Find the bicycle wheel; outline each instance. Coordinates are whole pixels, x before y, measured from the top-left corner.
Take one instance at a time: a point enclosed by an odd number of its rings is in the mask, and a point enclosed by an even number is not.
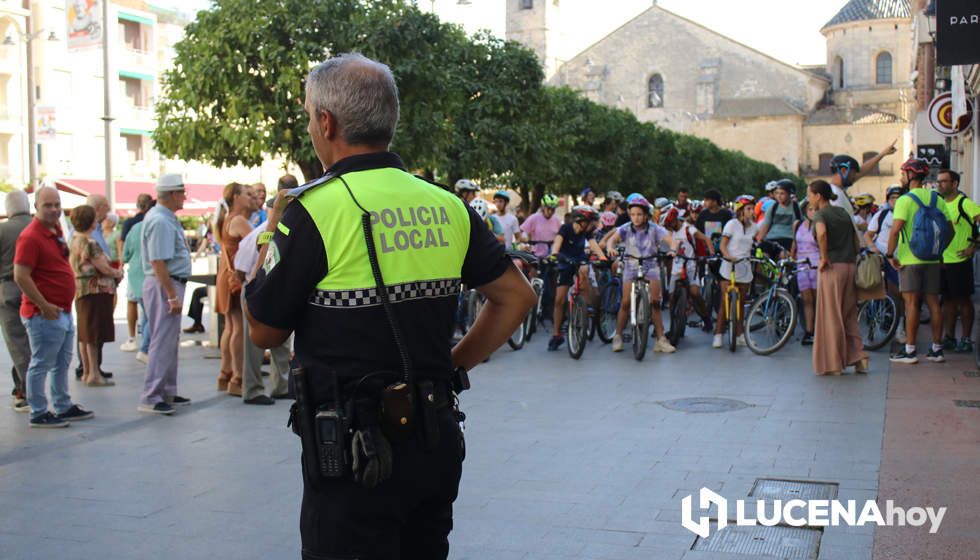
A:
[[[672,296],[670,310],[670,328],[667,337],[672,346],[676,347],[683,336],[685,331],[687,320],[688,294],[686,286],[678,286]]]
[[[632,342],[634,358],[639,361],[643,360],[646,350],[649,337],[650,317],[650,305],[648,291],[645,288],[640,290],[634,290],[634,296],[637,298],[636,303],[636,322],[632,328],[633,333]]]
[[[509,346],[514,350],[520,350],[526,342],[526,327],[527,315],[525,320],[520,323],[507,341]]]
[[[858,323],[864,345],[864,349],[873,351],[882,348],[894,337],[899,321],[897,306],[891,296],[887,296],[883,299],[864,301],[858,308]]]
[[[464,322],[465,329],[464,334],[472,327],[482,307],[482,296],[475,290],[470,289],[466,297],[466,316]]]
[[[609,282],[604,286],[599,299],[599,304],[597,308],[598,321],[597,322],[597,333],[601,341],[607,344],[611,342],[615,332],[616,322],[622,296],[621,291],[621,286],[616,282]]]
[[[537,331],[538,318],[541,311],[544,286],[543,280],[539,278],[535,278],[530,281],[531,286],[535,293],[536,297],[536,303],[529,313],[529,318],[525,321],[526,327],[526,342],[530,341],[533,335]]]
[[[734,293],[726,294],[726,299],[728,326],[729,348],[730,352],[735,352],[737,341],[737,335],[736,337],[738,318],[738,307],[739,303],[738,298]]]
[[[583,353],[588,333],[588,314],[584,299],[580,296],[576,296],[572,304],[573,309],[571,311],[568,323],[568,338],[567,345],[570,356],[575,359],[580,358]]]
[[[761,355],[769,355],[783,347],[793,334],[796,324],[797,309],[792,297],[788,292],[782,289],[777,289],[768,297],[759,298],[750,306],[747,316],[745,333],[746,345],[755,353]],[[752,329],[747,325],[761,325],[761,327]]]

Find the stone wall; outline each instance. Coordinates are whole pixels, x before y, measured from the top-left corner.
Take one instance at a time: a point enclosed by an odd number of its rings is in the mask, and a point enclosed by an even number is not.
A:
[[[803,115],[793,116],[766,117],[739,119],[710,119],[698,123],[691,131],[698,136],[710,140],[722,148],[739,151],[752,158],[772,163],[781,169],[797,174],[800,166],[800,156],[803,152]]]

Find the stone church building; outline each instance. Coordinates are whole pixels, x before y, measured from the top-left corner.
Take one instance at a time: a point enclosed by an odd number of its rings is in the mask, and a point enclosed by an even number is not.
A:
[[[651,121],[674,131],[690,133],[810,179],[829,176],[829,159],[836,153],[848,153],[862,162],[897,138],[899,153],[884,159],[874,173],[862,179],[850,193],[868,192],[879,198],[887,186],[898,182],[898,167],[912,150],[909,124],[913,116],[915,98],[912,83],[912,22],[909,0],[851,0],[820,30],[827,40],[827,64],[816,68],[789,65],[654,4],[649,8],[565,62],[554,58],[552,42],[560,15],[560,0],[507,0],[507,38],[525,43],[541,56],[550,85],[567,85],[593,101],[631,111],[642,121]]]

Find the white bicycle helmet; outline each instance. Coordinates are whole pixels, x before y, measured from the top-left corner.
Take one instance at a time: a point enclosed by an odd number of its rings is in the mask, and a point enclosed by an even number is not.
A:
[[[670,201],[664,197],[657,197],[654,202],[654,206],[658,209],[662,209],[670,205]]]
[[[770,193],[774,191],[779,185],[777,181],[769,181],[765,186],[765,191],[766,193]]]
[[[488,203],[484,200],[480,198],[476,198],[469,203],[471,208],[479,215],[482,220],[487,220],[489,213],[489,207]]]
[[[479,187],[472,181],[468,179],[459,179],[455,184],[455,188],[456,192],[471,191],[478,191]]]

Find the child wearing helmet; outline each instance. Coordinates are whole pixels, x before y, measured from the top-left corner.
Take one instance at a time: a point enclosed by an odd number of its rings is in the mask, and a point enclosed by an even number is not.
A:
[[[510,194],[505,190],[498,190],[493,196],[493,202],[497,212],[494,215],[499,223],[503,231],[504,241],[505,246],[510,247],[517,241],[516,236],[520,230],[520,225],[515,215],[507,212],[507,207],[510,201]]]
[[[554,240],[562,224],[561,219],[556,216],[556,209],[558,205],[558,197],[553,194],[545,194],[542,198],[539,210],[527,218],[520,227],[522,240],[531,244],[532,251],[538,259],[547,257],[551,252],[551,244]]]
[[[606,248],[609,254],[615,253],[617,243],[624,242],[626,250],[626,255],[638,258],[652,257],[658,253],[661,245],[666,244],[672,251],[676,249],[676,243],[668,231],[651,220],[650,204],[643,196],[637,196],[628,202],[629,212],[631,222],[620,226],[607,241]],[[677,351],[665,337],[660,303],[661,295],[660,268],[657,260],[644,260],[641,266],[637,260],[627,258],[623,264],[623,292],[621,304],[617,317],[616,331],[613,340],[612,349],[615,353],[623,350],[622,333],[627,321],[630,308],[633,280],[642,274],[649,282],[649,300],[651,304],[651,317],[657,341],[654,351],[668,353]]]
[[[592,286],[589,277],[590,266],[570,264],[585,259],[587,252],[604,259],[604,255],[592,235],[600,214],[590,206],[582,206],[574,207],[570,213],[570,222],[561,226],[554,240],[553,253],[559,256],[557,286],[555,294],[553,318],[553,335],[548,345],[548,351],[555,351],[565,342],[560,330],[564,317],[564,302],[577,274],[587,302],[592,306]]]
[[[753,278],[752,267],[750,261],[734,262],[751,256],[754,238],[757,232],[757,227],[754,221],[754,210],[755,198],[749,195],[742,195],[735,199],[735,218],[726,223],[722,233],[720,251],[724,259],[720,268],[720,293],[724,295],[729,287],[732,270],[734,269],[736,286],[740,293],[743,301],[747,301],[748,289]],[[726,306],[722,305],[719,309],[718,320],[715,326],[715,333],[712,346],[716,348],[722,348],[722,334],[727,318]],[[736,329],[737,343],[744,346],[742,323],[738,322]]]
[[[494,216],[490,215],[489,210],[489,204],[484,200],[480,198],[476,198],[469,202],[470,206],[484,222],[499,242],[503,243],[504,238],[503,229]]]
[[[714,250],[708,238],[695,227],[683,218],[683,213],[675,208],[666,213],[663,226],[672,236],[677,247],[678,256],[691,257],[696,256],[698,246],[703,246],[710,255],[714,255]],[[689,292],[696,311],[708,329],[711,324],[711,317],[701,296],[700,287],[700,279],[697,262],[675,258],[672,263],[670,281],[670,291],[673,292],[675,286],[683,271],[686,275],[689,282]]]
[[[863,232],[867,231],[868,222],[873,214],[874,198],[871,194],[862,193],[855,197],[853,206],[855,209],[855,213],[853,219],[859,230],[862,234],[862,245],[863,243]]]
[[[457,194],[464,202],[468,204],[476,198],[480,188],[472,181],[466,178],[458,180],[455,184],[455,190]]]

